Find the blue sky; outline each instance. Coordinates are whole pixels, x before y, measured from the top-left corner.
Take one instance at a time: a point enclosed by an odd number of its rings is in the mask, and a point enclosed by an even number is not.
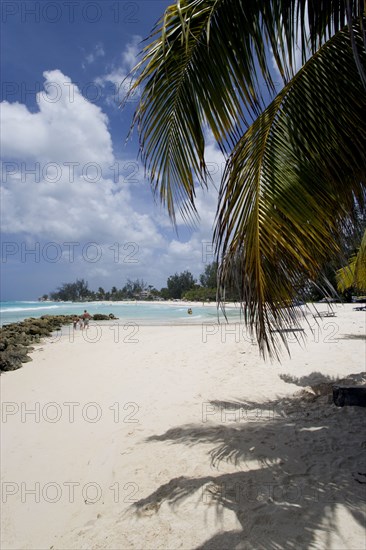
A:
[[[188,269],[197,277],[212,258],[210,245],[217,195],[216,190],[224,160],[215,145],[208,140],[207,153],[215,185],[207,192],[198,192],[197,205],[202,220],[196,230],[190,230],[180,223],[176,234],[164,209],[155,203],[138,156],[137,136],[125,143],[138,95],[122,110],[118,108],[119,85],[135,63],[141,47],[141,40],[147,36],[170,2],[161,0],[116,1],[16,2],[3,0],[2,5],[1,72],[2,76],[1,105],[1,146],[2,300],[29,300],[54,290],[63,283],[85,277],[91,289],[122,287],[127,278],[141,278],[158,288],[165,286],[168,275]]]

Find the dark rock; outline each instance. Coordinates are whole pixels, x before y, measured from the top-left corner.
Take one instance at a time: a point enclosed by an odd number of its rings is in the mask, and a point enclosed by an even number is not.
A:
[[[98,321],[108,320],[115,319],[119,319],[112,314],[112,313],[108,315],[104,314],[100,314],[98,313],[93,315],[93,320]]]
[[[8,344],[8,340],[5,339],[0,342],[0,351],[4,351],[7,348]]]
[[[0,356],[0,370],[3,371],[7,371],[16,370],[22,366],[22,362],[19,360],[13,358],[7,357],[5,357],[2,353]]]
[[[6,371],[15,370],[21,367],[23,363],[33,360],[28,356],[29,352],[33,350],[32,344],[41,342],[41,338],[49,336],[55,331],[61,329],[62,325],[71,324],[73,315],[67,315],[49,316],[47,315],[40,318],[30,318],[18,323],[11,323],[0,328],[0,371]]]
[[[348,406],[359,406],[366,407],[366,387],[358,386],[338,386],[334,385],[333,388],[333,401],[335,405],[339,407]]]
[[[0,366],[1,370],[7,371],[11,370],[15,370],[21,367],[23,362],[27,362],[32,360],[27,354],[29,349],[22,347],[14,348],[5,351],[1,353],[0,362]]]

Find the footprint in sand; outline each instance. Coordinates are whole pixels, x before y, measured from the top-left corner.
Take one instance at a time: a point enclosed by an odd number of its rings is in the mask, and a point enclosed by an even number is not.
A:
[[[147,516],[151,516],[157,513],[160,507],[160,503],[154,502],[147,504],[138,512],[142,515]]]
[[[124,451],[120,453],[120,455],[124,455],[129,454],[134,450],[131,448],[129,448]]]

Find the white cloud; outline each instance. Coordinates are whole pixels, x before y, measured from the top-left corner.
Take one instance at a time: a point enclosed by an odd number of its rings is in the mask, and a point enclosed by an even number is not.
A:
[[[2,152],[5,159],[12,158],[15,162],[4,161],[2,166],[3,180],[3,230],[8,233],[23,233],[57,240],[75,238],[82,240],[92,240],[96,237],[100,243],[114,242],[118,238],[129,241],[136,239],[143,245],[148,243],[154,246],[162,245],[163,241],[152,218],[135,210],[130,191],[132,185],[122,172],[115,182],[108,167],[118,165],[112,151],[112,142],[108,127],[108,119],[100,108],[84,99],[77,87],[72,84],[70,79],[59,71],[45,72],[45,93],[39,93],[37,98],[39,112],[31,113],[24,104],[3,102],[1,112],[1,121],[3,129]],[[143,171],[138,169],[134,175],[134,180],[142,182]],[[57,102],[49,100],[58,94]],[[132,164],[125,162],[122,167]]]
[[[106,87],[108,83],[112,84],[112,93],[107,96],[106,102],[110,105],[114,105],[118,106],[125,98],[134,83],[134,78],[128,75],[138,61],[138,55],[141,48],[138,44],[142,41],[142,37],[138,35],[134,35],[131,41],[127,44],[125,49],[121,54],[121,58],[119,63],[113,66],[107,74],[100,76],[95,79],[95,83],[99,86]],[[132,95],[130,96],[129,101],[136,101],[139,96],[138,90]]]
[[[100,243],[108,243],[120,239],[129,241],[137,239],[140,244],[151,243],[156,246],[163,243],[152,220],[149,216],[134,211],[130,193],[127,187],[116,194],[114,190],[115,185],[111,180],[103,179],[96,183],[87,182],[80,177],[75,178],[75,182],[70,182],[67,177],[62,177],[56,184],[43,180],[38,183],[30,180],[24,183],[9,181],[7,187],[4,186],[2,224],[4,233],[28,233],[42,238],[46,237],[58,241],[65,239],[88,240],[96,240]]]
[[[143,277],[153,284],[164,286],[168,275],[188,269],[197,276],[203,271],[202,242],[210,242],[217,200],[217,190],[224,160],[208,134],[206,152],[214,182],[208,191],[197,189],[197,206],[202,220],[196,231],[185,230],[180,222],[180,240],[176,235],[160,205],[155,205],[142,167],[129,159],[116,159],[113,152],[107,117],[100,108],[86,100],[68,77],[56,70],[44,73],[46,90],[37,95],[39,111],[31,112],[24,104],[3,102],[1,106],[1,122],[3,129],[2,202],[2,229],[4,234],[15,236],[32,247],[32,242],[54,242],[62,246],[66,242],[97,243],[103,251],[103,260],[95,264],[81,260],[72,264],[65,262],[66,275],[62,275],[62,280],[71,280],[74,276],[86,276],[91,284],[109,285],[108,281],[130,277]],[[122,246],[122,261],[115,263],[110,247],[117,243]],[[132,248],[123,249],[127,243],[134,243],[138,263],[125,261]],[[121,167],[119,178],[115,181],[110,167],[119,163]],[[20,267],[36,273],[37,265],[28,264]],[[92,182],[97,167],[101,171]],[[25,173],[37,167],[35,173]],[[106,276],[106,282],[99,279]]]
[[[86,63],[90,65],[91,64],[95,62],[97,58],[105,56],[105,52],[102,43],[97,43],[94,48],[90,53],[85,56]],[[82,63],[82,67],[85,68],[85,63]]]
[[[141,50],[141,45],[142,37],[139,35],[133,35],[131,42],[128,43],[123,53],[122,51],[122,56],[123,66],[130,71],[135,65],[137,61],[137,57]]]
[[[2,129],[1,149],[3,157],[19,158],[23,160],[32,158],[42,162],[77,162],[83,165],[90,162],[97,162],[104,166],[113,161],[112,142],[108,127],[108,118],[99,107],[91,103],[84,98],[76,85],[71,82],[70,78],[64,75],[58,70],[44,72],[45,81],[44,90],[37,94],[38,113],[31,113],[24,104],[3,102],[0,113]]]

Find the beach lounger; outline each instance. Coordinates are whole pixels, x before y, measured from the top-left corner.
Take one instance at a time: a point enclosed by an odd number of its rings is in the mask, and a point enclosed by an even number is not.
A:
[[[315,318],[318,317],[322,318],[325,317],[335,317],[337,313],[328,311],[324,311],[322,312],[318,312],[312,316]]]

